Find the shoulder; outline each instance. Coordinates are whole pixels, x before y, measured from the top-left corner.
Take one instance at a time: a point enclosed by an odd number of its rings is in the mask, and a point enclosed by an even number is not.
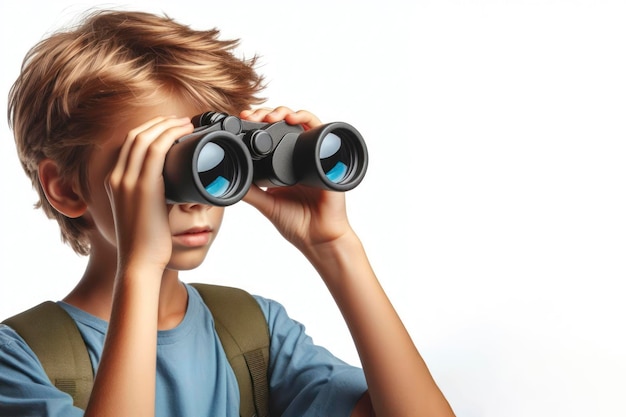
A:
[[[307,356],[311,350],[324,350],[320,346],[316,346],[306,331],[306,327],[300,322],[290,317],[285,307],[279,302],[257,295],[253,295],[260,307],[267,320],[270,337],[271,356],[274,362],[282,360],[292,361],[294,357],[302,355]]]
[[[59,390],[51,383],[38,359],[30,348],[18,334],[9,326],[0,323],[0,415],[30,416],[34,415],[59,416],[67,417],[83,415],[82,411],[73,406],[72,398],[67,394]]]
[[[306,332],[305,326],[289,316],[284,306],[276,301],[255,295],[254,296],[266,317],[271,336],[270,347],[270,387],[276,414],[288,416],[307,416],[311,413],[320,412],[316,415],[349,415],[356,401],[360,398],[367,387],[362,369],[346,363],[322,346],[315,344],[313,340]]]
[[[0,324],[0,375],[7,379],[13,383],[20,380],[38,381],[44,383],[48,383],[49,381],[38,359],[32,350],[20,336],[10,327],[4,324]]]
[[[278,317],[287,317],[286,311],[283,305],[276,301],[254,294],[252,294],[253,298],[255,299],[269,323],[270,319],[275,319]]]
[[[280,302],[257,295],[253,295],[266,319],[272,339],[284,337],[287,333],[298,334],[303,337],[306,337],[304,325],[290,317],[285,307]]]
[[[261,310],[270,330],[275,322],[288,318],[284,308],[281,304],[273,300],[257,295],[251,293],[244,289],[225,286],[193,283],[195,284],[186,284],[189,296],[188,305],[188,313],[197,314],[195,310],[198,306],[202,306],[204,310],[208,310],[210,315],[218,314],[221,318],[223,314],[231,314],[240,319],[242,316],[249,317],[249,315],[257,313],[255,305]],[[249,296],[253,301],[249,303]],[[245,308],[240,307],[245,304]]]
[[[35,359],[36,359],[35,355],[29,347],[22,338],[18,335],[16,331],[10,327],[4,324],[0,324],[0,351],[3,356],[10,353],[17,353],[21,354],[25,356],[30,356]]]

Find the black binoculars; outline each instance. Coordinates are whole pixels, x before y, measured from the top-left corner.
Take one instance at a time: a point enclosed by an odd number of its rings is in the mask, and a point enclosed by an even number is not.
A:
[[[232,205],[242,199],[253,182],[262,187],[289,186],[299,184],[336,191],[347,191],[357,186],[364,177],[368,163],[368,155],[365,143],[359,132],[347,123],[340,122],[328,123],[306,131],[301,125],[290,125],[283,121],[274,123],[260,123],[247,121],[225,113],[207,112],[193,117],[194,132],[178,139],[167,153],[164,168],[165,193],[168,203],[197,203],[224,206]]]

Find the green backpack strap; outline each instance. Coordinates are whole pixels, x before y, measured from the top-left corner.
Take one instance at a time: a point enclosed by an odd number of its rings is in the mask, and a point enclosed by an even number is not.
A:
[[[245,417],[269,417],[269,388],[267,374],[269,359],[269,330],[263,313],[255,299],[248,293],[241,289],[205,284],[191,284],[198,291],[214,317],[216,330],[238,382],[240,393],[240,416]],[[86,408],[93,383],[93,371],[88,352],[76,324],[66,311],[54,302],[48,301],[3,321],[20,335],[36,354],[50,380],[57,388],[73,397],[74,405],[82,409]]]
[[[230,287],[193,283],[192,286],[197,289],[214,318],[216,330],[238,382],[240,391],[240,416],[245,417],[269,417],[269,392],[268,375],[269,353],[269,332],[267,322],[261,308],[253,297],[244,290]]]
[[[93,372],[91,362],[86,347],[74,320],[59,306],[55,302],[48,301],[5,320],[3,323],[14,329],[25,341],[31,348],[39,359],[50,380],[56,387],[72,396],[74,401],[74,405],[82,409],[86,408],[93,383]]]

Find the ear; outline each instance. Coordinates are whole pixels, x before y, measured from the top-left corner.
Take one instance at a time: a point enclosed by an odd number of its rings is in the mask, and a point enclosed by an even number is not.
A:
[[[57,211],[70,218],[76,218],[82,216],[87,209],[87,205],[79,193],[75,192],[75,184],[69,181],[60,174],[57,164],[52,159],[44,159],[39,163],[38,170],[39,180],[48,201]]]

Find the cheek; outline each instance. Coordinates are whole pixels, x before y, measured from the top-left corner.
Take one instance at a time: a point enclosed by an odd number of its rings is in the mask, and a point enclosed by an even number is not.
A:
[[[117,246],[116,239],[115,223],[114,222],[113,215],[107,200],[107,202],[97,203],[97,209],[92,210],[90,213],[92,226],[105,241],[109,242],[112,246]]]
[[[225,211],[225,207],[212,207],[211,210],[211,214],[216,233],[217,232],[221,226],[223,219]]]
[[[94,150],[89,159],[89,162],[86,168],[88,200],[94,212],[94,216],[97,215],[100,219],[112,222],[113,218],[111,204],[106,188],[106,184],[109,179],[110,173],[115,165],[118,151],[109,149],[107,145]]]
[[[94,181],[90,181],[88,185],[89,187],[87,200],[88,202],[88,209],[85,214],[85,218],[89,223],[91,227],[100,237],[115,246],[116,244],[116,237],[113,214],[109,198],[103,182],[98,183]]]

